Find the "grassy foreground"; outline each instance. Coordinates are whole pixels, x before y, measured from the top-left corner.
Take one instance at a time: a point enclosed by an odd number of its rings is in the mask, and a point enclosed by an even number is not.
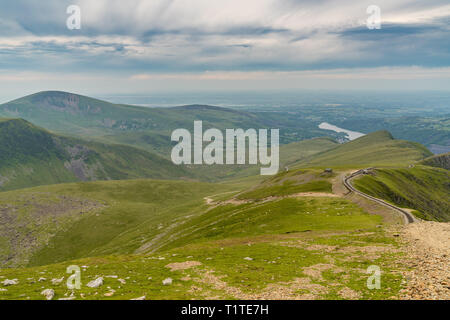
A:
[[[62,196],[85,201],[85,213],[80,217],[68,214],[73,220],[59,223],[55,236],[45,240],[36,250],[31,251],[26,268],[5,268],[0,270],[0,282],[6,279],[16,279],[17,285],[1,286],[0,299],[45,299],[41,292],[45,289],[54,289],[56,299],[130,299],[144,296],[148,299],[214,299],[219,298],[242,299],[382,299],[395,297],[403,284],[397,261],[402,254],[394,237],[385,231],[381,217],[368,214],[346,199],[320,193],[316,196],[277,197],[261,202],[257,198],[231,201],[231,197],[255,182],[240,181],[236,184],[211,184],[169,181],[138,180],[85,183],[33,188],[21,192],[35,199],[43,195],[55,197],[54,202],[58,204]],[[311,194],[317,190],[304,178],[317,174],[314,170],[300,173],[285,173],[273,178],[269,185],[291,180]],[[66,268],[71,265],[80,265],[82,286],[80,290],[68,290]],[[378,290],[367,289],[367,268],[372,265],[378,265],[382,271],[382,287]],[[85,285],[98,277],[103,277],[104,284],[97,288],[90,288]],[[28,208],[21,210],[24,220],[33,210]],[[11,200],[17,193],[2,193]],[[173,282],[164,286],[163,281],[169,279]],[[31,208],[37,205],[27,198]],[[213,200],[208,205],[204,197]]]

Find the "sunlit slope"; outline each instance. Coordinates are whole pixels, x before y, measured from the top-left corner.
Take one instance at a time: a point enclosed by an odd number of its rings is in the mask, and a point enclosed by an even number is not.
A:
[[[412,168],[392,169],[376,169],[372,175],[366,175],[353,181],[354,185],[360,190],[376,197],[384,199],[401,207],[415,209],[415,214],[420,218],[439,221],[450,221],[450,171],[444,169],[421,166]]]
[[[188,217],[205,208],[204,196],[208,194],[230,191],[228,186],[182,181],[136,180],[129,180],[53,185],[0,193],[0,204],[2,211],[0,229],[0,261],[3,266],[29,264],[43,264],[83,257],[117,253],[131,253],[159,234],[171,229]]]
[[[189,177],[191,175],[181,167],[173,165],[170,161],[148,152],[128,146],[97,143],[56,135],[34,125],[22,119],[2,119],[0,123],[0,190],[8,190],[39,185],[78,181],[107,180],[142,178],[146,177],[159,178]]]
[[[300,166],[306,167],[321,166],[344,167],[385,166],[406,166],[410,164],[423,159],[431,155],[431,152],[418,143],[394,139],[390,133],[386,131],[378,131],[341,145],[329,150],[319,153],[301,161]]]
[[[339,144],[334,140],[330,138],[326,137],[320,137],[322,138],[317,138],[299,141],[280,146],[280,163],[283,167],[286,166],[292,166],[315,154],[337,147]]]
[[[326,137],[318,138],[304,140],[283,145],[280,146],[279,153],[279,172],[282,172],[304,159],[310,156],[326,150],[328,150],[336,146],[338,142]],[[263,167],[259,164],[257,165],[225,165],[216,165],[206,166],[208,165],[197,166],[193,165],[189,166],[189,170],[201,179],[208,181],[217,181],[234,179],[260,175],[260,168]]]
[[[42,287],[55,289],[55,299],[70,296],[64,282],[54,284],[51,280],[67,276],[66,267],[73,264],[82,266],[82,289],[74,292],[74,299],[130,299],[144,296],[148,299],[200,299],[223,298],[246,299],[301,299],[388,298],[396,294],[401,285],[395,239],[384,232],[381,216],[366,214],[362,209],[346,199],[326,196],[276,197],[264,202],[246,198],[240,202],[226,202],[236,191],[233,186],[173,181],[142,181],[127,181],[94,182],[34,188],[21,193],[15,191],[2,194],[9,203],[22,195],[29,205],[20,209],[24,218],[35,219],[39,211],[31,213],[43,195],[54,197],[55,206],[69,200],[75,208],[83,200],[83,215],[77,210],[59,211],[58,217],[67,216],[71,221],[62,221],[51,229],[53,236],[42,241],[23,261],[32,265],[40,265],[55,262],[60,264],[20,269],[0,269],[0,276],[18,279],[18,284],[0,292],[0,299],[42,299]],[[374,264],[383,267],[383,288],[379,290],[367,290],[365,268]],[[21,244],[30,243],[37,234],[30,234],[20,229]],[[101,276],[105,285],[94,289],[88,288],[86,283]],[[172,285],[163,285],[162,280],[172,278]],[[45,231],[41,228],[40,240]]]

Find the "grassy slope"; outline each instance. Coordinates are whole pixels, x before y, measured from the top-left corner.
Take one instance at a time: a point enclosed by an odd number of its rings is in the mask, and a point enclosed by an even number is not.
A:
[[[313,169],[307,169],[305,170],[293,170],[281,172],[274,176],[266,179],[262,182],[245,191],[237,196],[238,199],[244,199],[259,200],[270,197],[279,197],[292,195],[297,193],[308,192],[317,192],[332,193],[332,185],[330,181],[336,174],[325,173],[321,170]]]
[[[421,164],[434,167],[439,167],[445,169],[450,170],[450,153],[444,153],[446,154],[441,154],[437,155],[427,158],[420,162]]]
[[[280,146],[280,163],[282,167],[287,166],[293,166],[297,163],[313,155],[333,148],[339,145],[337,142],[331,138],[323,137],[295,142]]]
[[[393,260],[396,256],[390,251],[398,246],[394,240],[378,227],[382,218],[367,214],[346,199],[309,197],[292,199],[279,199],[269,202],[219,206],[207,210],[202,197],[209,194],[221,198],[224,192],[236,191],[236,185],[216,185],[188,182],[139,180],[84,183],[35,188],[22,191],[36,197],[47,194],[88,199],[106,206],[98,211],[91,212],[60,229],[59,233],[31,257],[31,264],[43,264],[59,261],[66,261],[58,264],[20,269],[1,269],[0,277],[19,279],[19,285],[7,287],[7,291],[0,292],[0,299],[41,299],[42,287],[55,289],[57,299],[69,293],[64,283],[51,285],[50,279],[65,276],[65,267],[74,264],[85,266],[82,272],[83,288],[75,293],[77,298],[98,299],[126,299],[145,295],[150,299],[258,298],[278,291],[284,298],[305,295],[311,297],[341,299],[345,297],[340,290],[349,289],[361,298],[385,298],[395,295],[400,288],[401,280]],[[373,263],[383,268],[383,290],[367,290],[365,269]],[[171,272],[168,263],[195,261],[202,263],[197,268]],[[88,289],[85,284],[101,275],[105,277],[105,285],[98,289]],[[307,269],[326,266],[319,277],[312,275]],[[162,280],[169,277],[175,280],[173,286],[162,286]],[[21,193],[15,191],[2,194],[12,199],[17,198]],[[122,255],[134,251],[138,248],[147,255]],[[126,280],[126,284],[120,284],[116,278],[106,278],[110,274]],[[101,256],[74,261],[65,260],[94,255]],[[369,255],[364,250],[375,247],[378,253]],[[113,296],[105,296],[109,287],[115,290]],[[240,188],[246,188],[246,183],[241,181]],[[41,282],[36,281],[41,277],[48,279]],[[334,252],[327,252],[330,245]],[[121,255],[105,256],[112,253]]]
[[[90,289],[85,286],[76,294],[78,298],[98,299],[131,298],[144,295],[151,299],[190,298],[258,298],[277,293],[283,297],[346,298],[342,291],[349,290],[357,297],[369,299],[386,298],[396,295],[402,284],[396,260],[399,256],[396,240],[385,233],[380,216],[368,214],[354,204],[344,199],[327,197],[275,198],[267,202],[249,201],[245,203],[218,205],[208,210],[203,197],[225,200],[243,190],[249,192],[238,195],[242,199],[257,200],[273,194],[284,196],[299,192],[317,191],[328,192],[334,174],[324,175],[321,169],[295,170],[291,169],[257,184],[250,178],[231,184],[209,184],[174,181],[112,181],[51,186],[5,193],[5,203],[15,202],[19,195],[27,192],[36,199],[43,194],[70,197],[100,204],[106,207],[87,212],[71,221],[64,221],[52,229],[55,236],[42,241],[47,244],[30,254],[30,266],[65,261],[59,264],[21,269],[0,269],[0,276],[19,279],[20,284],[0,293],[0,298],[41,298],[42,287],[55,289],[58,298],[70,293],[63,284],[53,285],[48,280],[65,276],[65,267],[71,264],[88,266],[82,274],[84,284],[98,276],[116,275],[127,280],[127,284],[123,285],[113,278],[105,278],[105,285],[99,289]],[[369,148],[368,144],[389,147],[403,155],[417,157],[422,149],[408,143],[406,149],[396,143],[390,145],[385,133],[378,133],[343,151],[340,146],[333,150],[344,158],[350,154]],[[383,269],[383,285],[381,290],[368,290],[366,286],[367,275],[364,269],[375,264]],[[183,271],[171,271],[166,267],[170,262],[198,261],[201,266]],[[19,209],[22,222],[32,215],[29,203]],[[174,286],[163,286],[160,281],[168,277],[174,278]],[[105,296],[109,286],[116,291],[112,296]],[[44,275],[49,279],[42,283],[35,280]],[[324,268],[318,275],[310,269]],[[126,255],[135,252],[147,255]],[[66,261],[90,256],[78,261]],[[0,246],[0,252],[9,250]],[[9,239],[3,239],[3,247]]]
[[[425,147],[417,143],[406,141],[393,139],[389,132],[385,131],[378,131],[341,145],[334,148],[314,155],[302,161],[299,166],[306,167],[317,167],[321,166],[342,167],[387,166],[404,166],[422,159],[432,154]]]
[[[0,158],[0,190],[9,190],[26,187],[65,182],[86,181],[93,180],[150,178],[196,177],[206,181],[213,181],[250,176],[259,174],[260,166],[248,165],[181,166],[174,166],[170,161],[143,150],[124,145],[114,145],[87,141],[55,135],[24,120],[18,119],[2,119],[0,123],[0,147],[2,151]],[[280,159],[282,163],[290,162],[327,149],[335,145],[333,141],[327,138],[319,138],[283,145],[280,149]]]
[[[301,160],[307,157],[332,148],[338,143],[327,137],[304,140],[283,145],[280,146],[279,155],[280,159],[280,171],[283,171],[286,166],[290,167]],[[195,166],[193,165],[188,167],[196,176],[201,177],[202,180],[210,181],[231,180],[258,175],[260,174],[260,165],[229,165]]]
[[[198,105],[169,108],[150,108],[126,105],[120,105],[65,92],[47,91],[31,95],[0,105],[0,116],[11,118],[23,118],[35,124],[53,131],[102,141],[133,145],[149,151],[154,151],[167,158],[170,154],[170,135],[173,130],[180,128],[192,129],[194,120],[202,120],[205,129],[214,127],[223,130],[227,128],[279,128],[281,144],[312,138],[324,135],[324,131],[320,129],[313,123],[305,121],[300,124],[298,119],[291,119],[289,114],[263,112],[259,113],[245,112],[231,109]]]
[[[127,179],[150,177],[157,178],[190,177],[192,175],[180,167],[175,166],[169,161],[158,156],[136,148],[120,145],[108,145],[100,143],[88,142],[78,139],[69,138],[55,135],[24,120],[18,119],[2,119],[0,123],[0,190],[8,190],[39,185],[88,180]]]
[[[421,166],[412,168],[394,169],[377,169],[374,175],[369,175],[361,177],[354,181],[355,187],[364,192],[389,201],[400,206],[415,209],[418,217],[429,220],[446,221],[450,221],[450,172],[444,169]]]
[[[213,192],[229,191],[232,186],[216,185],[201,183],[179,181],[129,180],[55,185],[0,193],[0,204],[4,209],[2,217],[6,226],[17,231],[17,235],[27,241],[28,232],[35,227],[44,234],[51,233],[51,237],[32,234],[30,244],[35,237],[43,240],[35,244],[31,255],[26,258],[32,264],[43,264],[88,256],[132,252],[160,232],[176,223],[176,219],[194,213],[203,208],[204,203],[203,196]],[[7,240],[0,251],[6,253],[9,247]],[[3,230],[3,239],[11,234]],[[10,244],[14,244],[14,234],[12,234]],[[8,259],[6,254],[2,258],[3,263]],[[47,209],[41,210],[46,203]],[[54,210],[49,206],[53,203]],[[53,200],[46,199],[51,196]],[[98,205],[86,205],[90,203]]]

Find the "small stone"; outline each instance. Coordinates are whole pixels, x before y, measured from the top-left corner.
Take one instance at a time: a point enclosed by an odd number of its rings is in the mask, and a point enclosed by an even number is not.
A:
[[[125,285],[123,284],[126,284],[126,280],[119,278],[118,280],[121,284]]]
[[[254,259],[250,257],[245,257],[244,260],[251,261]]]
[[[91,288],[97,288],[103,285],[103,277],[100,277],[88,283],[87,286]]]
[[[53,289],[46,289],[41,292],[41,295],[44,295],[47,300],[52,300],[54,296],[54,294],[55,294]]]
[[[104,294],[104,296],[108,297],[112,296],[115,292],[116,291],[112,289],[110,292]]]
[[[141,297],[130,299],[131,300],[146,300],[146,296],[141,296]]]
[[[7,279],[5,280],[1,283],[5,286],[17,285],[18,284],[18,280],[16,279],[11,279],[13,280]]]
[[[55,278],[51,280],[51,281],[53,285],[57,285],[61,283],[64,279],[64,275],[63,277],[58,279],[59,278]]]
[[[168,278],[162,281],[163,285],[171,285],[173,281],[171,278]]]

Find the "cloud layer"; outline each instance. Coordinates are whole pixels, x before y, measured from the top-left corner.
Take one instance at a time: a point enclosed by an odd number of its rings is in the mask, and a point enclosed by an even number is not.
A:
[[[188,1],[178,0],[95,0],[47,1],[17,0],[0,4],[0,69],[5,74],[29,72],[95,75],[118,75],[134,80],[145,80],[160,74],[222,74],[313,71],[320,70],[383,68],[443,68],[450,67],[450,5],[447,1],[433,0],[424,1],[410,0],[378,0],[376,4],[381,8],[382,27],[379,31],[366,28],[366,9],[373,1],[333,0],[192,0]],[[82,30],[67,30],[66,25],[66,7],[73,3],[81,7]]]

